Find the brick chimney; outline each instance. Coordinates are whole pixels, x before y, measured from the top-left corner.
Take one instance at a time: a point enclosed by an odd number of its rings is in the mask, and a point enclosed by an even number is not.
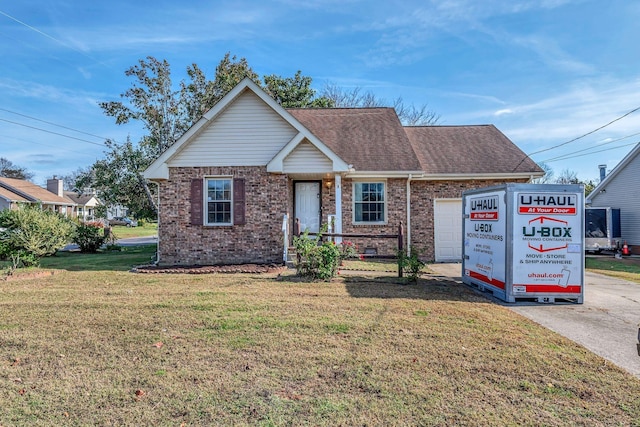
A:
[[[63,187],[63,180],[59,179],[54,175],[52,179],[48,179],[47,182],[47,190],[59,196],[59,197],[63,197],[64,196]]]

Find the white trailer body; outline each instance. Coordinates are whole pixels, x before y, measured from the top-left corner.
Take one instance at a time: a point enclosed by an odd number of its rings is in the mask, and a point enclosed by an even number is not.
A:
[[[564,300],[582,303],[584,294],[584,189],[582,185],[516,184],[506,184],[498,186],[463,192],[463,257],[462,274],[463,282],[492,292],[497,297],[507,302],[515,302],[519,300],[535,300],[539,302],[554,302]]]

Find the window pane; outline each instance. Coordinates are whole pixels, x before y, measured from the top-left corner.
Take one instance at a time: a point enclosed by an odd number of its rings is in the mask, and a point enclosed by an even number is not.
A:
[[[354,183],[354,220],[357,222],[384,222],[385,218],[385,183]]]
[[[363,221],[362,204],[358,203],[356,203],[355,206],[355,221],[359,222],[362,221]]]
[[[207,213],[206,215],[208,224],[227,224],[231,223],[232,182],[231,179],[207,179],[207,201],[206,205]]]

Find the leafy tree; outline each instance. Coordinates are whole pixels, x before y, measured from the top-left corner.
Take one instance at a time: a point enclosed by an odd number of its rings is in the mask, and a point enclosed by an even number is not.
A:
[[[148,150],[150,155],[156,157],[170,146],[188,129],[190,122],[186,112],[185,104],[180,98],[181,92],[174,90],[172,85],[170,65],[166,60],[160,61],[150,56],[144,60],[140,60],[138,65],[132,66],[124,72],[126,76],[135,77],[136,81],[130,89],[123,93],[121,97],[126,98],[129,105],[119,101],[112,101],[99,103],[105,114],[115,118],[117,124],[125,124],[132,120],[140,121],[149,133],[140,143]]]
[[[126,206],[135,218],[154,218],[157,212],[157,208],[154,202],[155,200],[154,188],[149,186],[140,173],[145,170],[154,159],[148,152],[148,147],[133,144],[129,138],[125,143],[119,144],[110,140],[105,141],[106,148],[105,157],[94,164],[89,172],[83,175],[77,182],[79,188],[90,187],[98,189],[100,200],[107,205],[119,205]]]
[[[401,98],[397,98],[391,103],[384,99],[377,97],[372,91],[363,91],[360,86],[350,90],[342,88],[332,83],[326,84],[321,93],[321,98],[328,99],[332,107],[345,108],[366,108],[385,107],[392,106],[403,124],[409,126],[427,126],[436,125],[441,118],[438,114],[428,109],[426,103],[418,107],[414,105],[406,105]]]
[[[299,69],[293,77],[284,77],[273,75],[264,76],[264,90],[281,105],[285,108],[331,107],[334,105],[332,100],[326,97],[316,98],[316,91],[311,88],[312,78],[307,76],[302,76]]]
[[[29,180],[33,178],[34,174],[26,170],[26,168],[20,167],[16,165],[8,159],[1,157],[0,160],[0,177],[19,179],[25,180]]]
[[[185,104],[186,112],[191,124],[195,123],[201,116],[212,107],[242,80],[246,77],[248,77],[259,85],[259,77],[251,68],[245,58],[238,59],[236,56],[231,57],[227,52],[216,68],[216,71],[214,80],[208,80],[202,70],[195,63],[187,68],[187,74],[191,82],[180,82],[182,99]]]
[[[597,185],[597,184],[592,181],[594,180],[591,180],[587,181],[582,181],[583,185],[584,183],[585,192],[585,196],[587,196],[594,190]]]

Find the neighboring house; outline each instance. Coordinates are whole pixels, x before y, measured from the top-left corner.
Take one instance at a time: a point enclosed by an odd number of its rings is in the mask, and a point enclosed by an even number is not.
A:
[[[100,202],[93,193],[80,193],[72,191],[64,191],[64,196],[74,202],[76,205],[74,216],[84,221],[90,221],[95,219],[96,212],[95,211],[96,207],[100,205]]]
[[[633,253],[640,254],[640,188],[638,184],[640,180],[640,144],[637,144],[610,173],[602,178],[600,183],[586,198],[585,203],[593,207],[611,207],[620,209],[620,218],[622,239],[627,241]]]
[[[5,209],[16,209],[22,204],[40,204],[42,208],[55,211],[67,216],[73,216],[74,209],[76,205],[72,200],[65,198],[62,189],[62,181],[54,179],[47,182],[47,190],[41,187],[28,181],[17,179],[0,177],[0,210]]]
[[[106,215],[107,219],[112,219],[115,217],[124,217],[128,216],[128,214],[129,210],[125,207],[121,205],[111,205],[107,207],[106,211]]]
[[[424,259],[440,261],[460,261],[462,244],[462,191],[509,182],[525,182],[543,175],[543,171],[494,126],[451,126],[403,127],[393,108],[339,109],[284,109],[249,79],[245,79],[208,112],[145,171],[145,177],[159,184],[159,263],[166,265],[281,262],[283,253],[283,217],[291,228],[295,218],[299,218],[303,229],[318,231],[330,214],[335,216],[335,233],[395,234],[400,223],[404,223],[407,243],[419,249]],[[354,239],[361,249],[387,256],[395,253],[395,241],[390,239]]]

